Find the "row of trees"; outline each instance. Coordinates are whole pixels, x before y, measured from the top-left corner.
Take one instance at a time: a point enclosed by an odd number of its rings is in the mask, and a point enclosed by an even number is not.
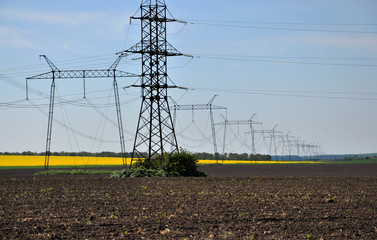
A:
[[[215,154],[203,152],[201,153],[193,153],[196,159],[211,160],[243,160],[264,161],[272,160],[270,155],[253,154],[241,153],[243,154],[233,153],[229,153],[221,154],[217,153]],[[122,157],[121,153],[112,152],[106,151],[97,153],[85,152],[86,151],[80,152],[66,152],[62,151],[60,152],[51,152],[51,155],[56,156],[82,156],[105,157]],[[15,155],[36,156],[41,156],[45,155],[45,152],[37,152],[25,151],[20,153],[18,152],[0,152],[0,155]],[[132,152],[126,153],[126,157],[132,157]]]
[[[221,154],[217,153],[215,154],[203,152],[201,153],[194,153],[194,155],[197,159],[216,160],[244,160],[263,161],[267,161],[271,160],[271,156],[269,155],[256,154],[252,154],[242,153],[243,154],[235,153],[227,153]]]

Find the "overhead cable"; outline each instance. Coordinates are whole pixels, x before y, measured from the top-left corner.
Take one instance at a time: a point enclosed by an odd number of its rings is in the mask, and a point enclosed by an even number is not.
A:
[[[244,25],[240,25],[230,24],[230,23],[232,22],[228,22],[229,24],[228,24],[212,22],[198,22],[193,21],[187,23],[206,26],[221,27],[235,28],[250,29],[254,29],[271,30],[292,31],[316,32],[337,33],[342,33],[363,34],[376,34],[377,32],[375,31],[371,31],[351,30],[340,30],[320,29],[299,28],[281,27],[274,27],[258,26]]]

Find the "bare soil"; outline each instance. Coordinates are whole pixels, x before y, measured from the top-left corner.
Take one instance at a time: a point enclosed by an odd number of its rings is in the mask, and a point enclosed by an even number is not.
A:
[[[259,165],[251,164],[252,165],[244,164],[239,164],[237,165],[204,165],[199,168],[200,171],[207,172],[210,176],[217,177],[232,177],[236,176],[240,177],[251,176],[268,176],[272,177],[299,176],[309,176],[313,177],[324,176],[344,176],[346,177],[371,176],[377,177],[377,164],[263,164]]]
[[[106,176],[35,176],[30,172],[6,174],[4,170],[0,171],[0,235],[2,239],[194,239],[377,239],[377,176],[362,171],[357,174],[341,174],[337,171],[316,176],[304,166],[301,175],[298,171],[289,175],[289,168],[284,172],[266,168],[265,172],[253,177],[254,171],[241,177],[223,170],[230,166],[214,166],[210,169],[202,167],[212,174],[225,177],[191,178],[163,178],[111,179]]]

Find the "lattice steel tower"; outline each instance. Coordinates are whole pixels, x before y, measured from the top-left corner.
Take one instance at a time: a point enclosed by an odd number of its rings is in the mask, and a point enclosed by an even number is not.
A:
[[[179,151],[168,102],[167,89],[177,87],[168,85],[167,60],[167,56],[179,56],[184,55],[167,42],[166,23],[176,21],[173,17],[167,18],[168,11],[164,0],[143,0],[140,7],[141,17],[132,16],[131,19],[137,19],[141,21],[141,41],[126,51],[128,53],[137,53],[141,54],[142,68],[141,85],[132,85],[135,87],[141,87],[142,91],[142,101],[133,150],[132,159],[139,158],[145,158],[148,162],[155,154],[164,154],[168,148],[171,153]]]

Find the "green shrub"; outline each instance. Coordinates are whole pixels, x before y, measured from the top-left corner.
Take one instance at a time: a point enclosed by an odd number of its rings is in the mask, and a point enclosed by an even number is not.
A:
[[[166,153],[163,155],[156,155],[148,161],[137,161],[133,164],[132,169],[120,170],[122,171],[118,173],[114,172],[111,176],[115,177],[119,175],[122,175],[118,177],[159,177],[182,176],[189,176],[202,177],[206,176],[206,174],[197,170],[198,165],[198,161],[193,154],[181,149],[180,153],[174,153],[170,155]]]
[[[173,153],[168,160],[168,161],[165,167],[166,171],[172,171],[177,172],[182,176],[205,176],[205,174],[197,170],[198,165],[198,161],[195,157],[195,156],[187,152],[188,151],[181,150],[181,152],[177,153]]]
[[[129,177],[133,178],[140,177],[175,177],[179,176],[179,174],[175,172],[167,172],[162,170],[144,169],[138,169],[135,168],[131,169],[126,169],[115,171],[113,171],[110,175],[111,178],[120,178]]]
[[[164,155],[156,155],[151,159],[149,161],[145,161],[139,160],[134,163],[132,167],[138,169],[149,169],[160,170],[165,169],[166,166],[169,160],[169,154],[165,153]]]

